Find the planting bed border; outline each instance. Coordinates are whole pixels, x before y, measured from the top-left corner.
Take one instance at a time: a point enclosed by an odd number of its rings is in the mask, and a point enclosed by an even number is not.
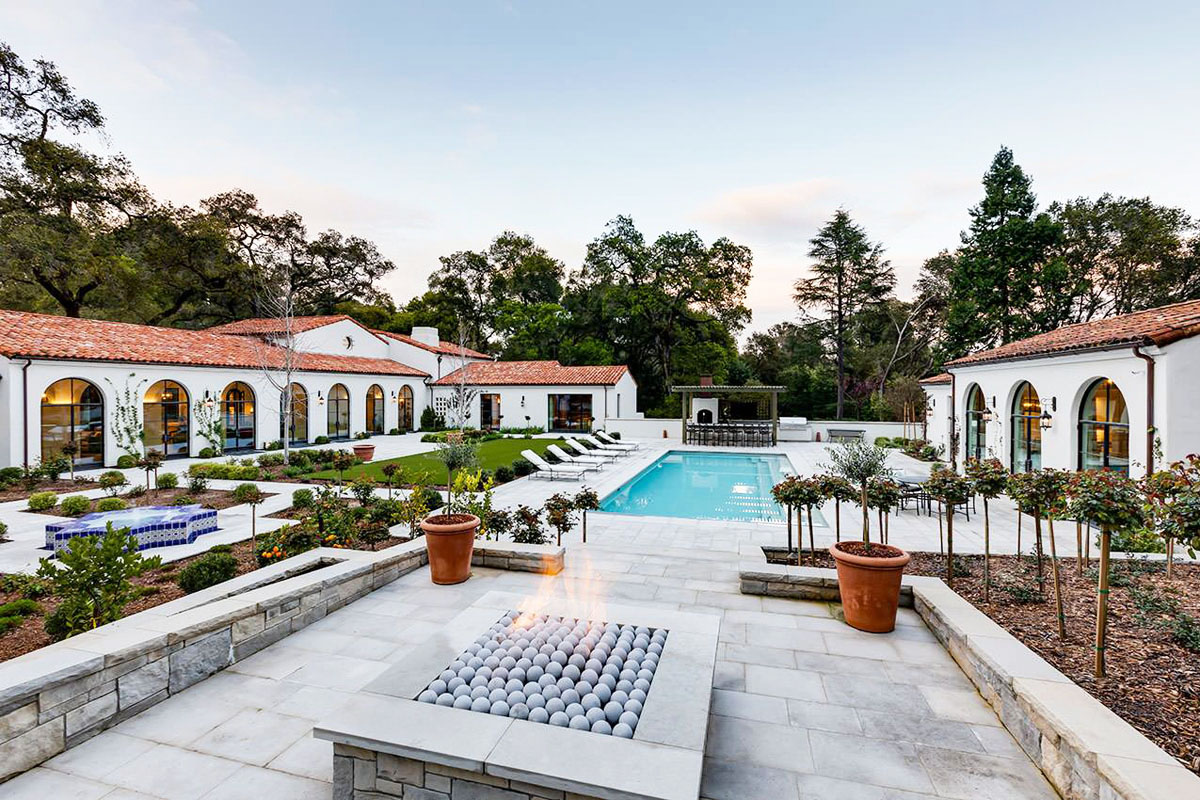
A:
[[[1176,800],[1183,797],[1200,797],[1200,778],[1056,669],[938,578],[905,575],[902,583],[900,605],[914,608],[992,708],[1020,746],[1066,800]],[[740,568],[741,593],[836,602],[840,600],[836,570],[767,563],[761,548],[745,547]]]
[[[0,664],[0,783],[38,764],[303,628],[356,599],[428,563],[424,540],[420,538],[379,552],[324,548],[315,549],[4,662]],[[474,565],[557,575],[563,568],[564,548],[477,541]]]

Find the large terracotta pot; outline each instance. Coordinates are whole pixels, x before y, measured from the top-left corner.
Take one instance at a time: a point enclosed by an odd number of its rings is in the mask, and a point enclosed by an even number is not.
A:
[[[871,555],[865,555],[866,549],[861,542],[845,541],[828,548],[836,563],[839,586],[845,620],[850,626],[866,632],[885,633],[894,630],[899,600],[902,572],[912,557],[898,548],[888,545],[875,544],[870,546]]]
[[[430,516],[421,521],[420,525],[425,535],[432,579],[433,583],[441,585],[462,583],[469,578],[475,534],[480,525],[480,518],[470,514],[439,514]]]
[[[356,444],[351,446],[355,456],[365,462],[373,459],[375,447],[373,444]]]

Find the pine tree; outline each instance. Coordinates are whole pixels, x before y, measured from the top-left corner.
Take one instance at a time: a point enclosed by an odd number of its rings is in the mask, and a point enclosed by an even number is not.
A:
[[[1014,160],[1012,151],[1002,146],[983,179],[984,199],[970,211],[971,226],[962,236],[963,244],[949,279],[949,301],[946,348],[951,358],[979,347],[992,347],[1054,328],[1070,310],[1063,308],[1062,294],[1068,282],[1065,267],[1055,252],[1062,238],[1062,227],[1046,213],[1037,213],[1037,200],[1031,189],[1031,180]]]
[[[890,295],[895,285],[895,276],[889,262],[883,258],[883,247],[869,240],[864,229],[853,222],[847,210],[839,209],[810,242],[809,256],[815,260],[810,267],[813,277],[796,281],[794,298],[801,309],[817,308],[826,313],[827,334],[835,350],[837,373],[837,395],[836,418],[842,419],[845,399],[845,359],[852,317],[866,306],[880,302]]]

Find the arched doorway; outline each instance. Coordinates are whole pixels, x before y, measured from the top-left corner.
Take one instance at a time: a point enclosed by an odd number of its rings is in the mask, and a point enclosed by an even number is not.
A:
[[[222,412],[225,436],[225,451],[232,451],[252,449],[255,443],[255,396],[253,391],[246,383],[236,382],[226,387],[222,395]]]
[[[981,461],[986,458],[987,444],[987,429],[988,417],[986,401],[979,385],[974,385],[968,393],[966,412],[966,458]]]
[[[350,413],[349,394],[347,388],[341,384],[336,384],[329,390],[327,414],[327,435],[332,439],[347,439],[350,435]]]
[[[400,430],[407,432],[413,430],[413,392],[410,386],[404,385],[401,389],[397,398],[398,410],[398,426]]]
[[[385,396],[381,387],[377,385],[371,385],[366,394],[366,429],[369,434],[382,434],[384,430],[384,420]]]
[[[67,378],[55,382],[46,389],[41,399],[41,455],[44,460],[62,455],[64,446],[72,443],[75,447],[74,464],[79,466],[104,464],[104,447],[105,425],[103,396],[95,385],[83,379]]]
[[[1129,419],[1127,405],[1119,388],[1110,379],[1099,379],[1090,386],[1080,408],[1079,431],[1079,469],[1084,470],[1109,469],[1126,475],[1129,470]]]
[[[167,457],[188,455],[190,430],[189,395],[181,385],[174,381],[163,380],[155,383],[148,389],[144,398],[143,411],[144,439],[147,451],[158,452]]]
[[[308,396],[304,387],[296,383],[292,383],[290,388],[291,402],[290,419],[288,423],[289,428],[286,435],[290,444],[304,444],[309,441],[308,424]],[[285,415],[281,414],[281,439],[284,435],[282,428]],[[281,396],[281,408],[285,397]]]
[[[1041,469],[1041,423],[1042,409],[1040,399],[1037,392],[1029,382],[1022,382],[1014,396],[1012,407],[1012,458],[1011,469],[1015,472],[1026,472]]]

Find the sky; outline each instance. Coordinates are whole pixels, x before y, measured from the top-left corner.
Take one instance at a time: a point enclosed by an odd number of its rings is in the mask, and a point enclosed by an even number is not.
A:
[[[807,273],[807,242],[838,207],[845,207],[888,252],[904,298],[925,259],[957,244],[991,158],[1002,144],[1011,147],[1043,203],[1104,193],[1150,198],[1200,215],[1200,47],[1200,4],[1076,2],[603,2],[367,2],[115,0],[5,0],[0,6],[0,37],[24,57],[54,60],[81,94],[98,102],[107,119],[107,149],[127,155],[144,184],[159,198],[186,205],[235,187],[253,192],[268,211],[298,210],[314,234],[329,227],[372,239],[398,267],[383,285],[401,303],[422,292],[440,254],[483,247],[504,229],[528,233],[570,268],[579,266],[587,244],[618,214],[630,214],[644,234],[695,229],[709,242],[724,235],[754,250],[755,267],[748,293],[755,331],[796,316],[791,286]]]

